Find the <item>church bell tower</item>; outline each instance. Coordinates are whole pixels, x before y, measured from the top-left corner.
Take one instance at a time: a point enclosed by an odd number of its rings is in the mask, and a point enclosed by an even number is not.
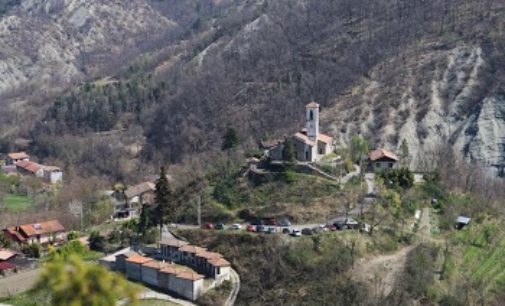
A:
[[[306,105],[306,124],[307,136],[312,140],[316,142],[319,134],[319,113],[320,105],[314,102],[312,102]]]

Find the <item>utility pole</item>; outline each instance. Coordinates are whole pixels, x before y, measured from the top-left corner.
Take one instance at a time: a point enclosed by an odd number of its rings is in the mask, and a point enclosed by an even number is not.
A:
[[[200,195],[198,195],[197,202],[197,218],[198,226],[201,227],[201,208],[202,196]]]

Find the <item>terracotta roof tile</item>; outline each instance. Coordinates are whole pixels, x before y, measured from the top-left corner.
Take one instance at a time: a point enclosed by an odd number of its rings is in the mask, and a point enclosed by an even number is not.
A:
[[[21,225],[19,230],[27,237],[31,237],[37,235],[49,234],[53,233],[64,232],[64,227],[60,224],[58,220],[50,220],[48,221],[38,223]],[[15,227],[11,227],[10,229],[14,229],[15,232]]]
[[[192,272],[183,272],[176,274],[176,276],[177,278],[189,280],[194,281],[199,280],[204,278],[204,276],[200,274]]]
[[[332,137],[322,133],[320,133],[318,137],[318,140],[322,142],[327,144],[331,144],[333,143],[333,139]]]
[[[25,159],[29,158],[29,155],[25,152],[13,152],[8,154],[9,158],[13,159],[14,160]]]
[[[35,173],[41,169],[43,168],[43,166],[37,163],[29,161],[21,161],[16,164],[16,167],[19,167],[30,172]]]
[[[175,239],[166,239],[159,241],[160,246],[161,245],[165,245],[175,247],[179,247],[177,248],[188,245],[190,243],[181,240]]]
[[[382,149],[377,149],[375,150],[370,152],[369,154],[369,158],[372,162],[373,161],[383,158],[388,158],[397,161],[400,159],[395,154],[389,151]]]
[[[311,146],[316,146],[316,143],[310,139],[309,138],[308,136],[299,132],[293,135],[293,137],[294,137],[302,142]]]
[[[319,108],[320,106],[319,104],[313,101],[306,105],[307,108]]]
[[[146,257],[138,255],[139,256],[133,256],[129,258],[126,259],[127,262],[138,264],[144,264],[150,261],[153,261],[153,259]]]
[[[222,258],[215,258],[210,260],[209,259],[209,264],[210,264],[217,267],[222,267],[231,266],[230,262]]]
[[[196,253],[207,251],[205,250],[207,249],[196,246],[190,245],[185,245],[179,249],[179,251],[184,252],[198,254]]]
[[[167,267],[171,266],[169,263],[157,261],[155,260],[151,260],[153,261],[149,261],[141,265],[144,267],[154,268],[155,269],[160,270]]]
[[[199,252],[196,254],[199,258],[200,257],[210,260],[211,259],[218,259],[223,257],[220,253],[205,251],[203,252]]]
[[[0,250],[0,260],[4,261],[9,259],[16,255],[15,253],[5,250]]]

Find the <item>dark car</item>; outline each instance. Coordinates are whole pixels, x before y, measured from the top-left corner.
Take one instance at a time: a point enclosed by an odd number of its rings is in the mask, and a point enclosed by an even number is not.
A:
[[[313,233],[312,229],[308,228],[303,228],[301,232],[303,236],[304,235],[312,235]]]
[[[226,226],[222,223],[219,223],[215,224],[214,228],[217,230],[223,230],[225,227]]]
[[[266,230],[265,226],[261,225],[257,225],[256,228],[256,232],[261,233],[261,232],[265,232]]]
[[[248,225],[246,229],[248,232],[256,232],[257,230],[256,226],[254,225]]]
[[[280,221],[279,219],[278,225],[283,227],[287,227],[291,226],[291,222],[287,219],[281,219]]]
[[[282,233],[285,234],[290,234],[291,232],[289,228],[287,227],[285,227],[282,229]]]
[[[346,225],[345,223],[340,222],[336,222],[332,225],[337,229],[335,230],[341,230],[345,229]]]
[[[269,227],[266,231],[266,233],[271,234],[275,234],[277,232],[276,228],[272,227]]]

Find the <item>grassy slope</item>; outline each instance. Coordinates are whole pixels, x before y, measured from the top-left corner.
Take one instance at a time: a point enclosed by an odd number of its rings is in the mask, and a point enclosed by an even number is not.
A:
[[[25,210],[29,208],[31,204],[30,198],[26,196],[15,195],[11,194],[7,194],[3,199],[5,207],[10,211],[18,212],[21,211]]]

